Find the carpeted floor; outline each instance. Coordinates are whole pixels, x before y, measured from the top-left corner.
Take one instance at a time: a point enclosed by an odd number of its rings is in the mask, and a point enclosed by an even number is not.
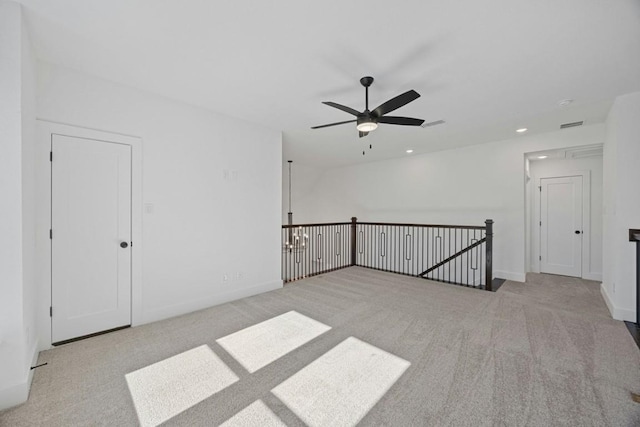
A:
[[[228,380],[218,378],[215,388],[193,403],[166,421],[166,425],[200,426],[218,425],[229,420],[229,425],[278,425],[299,426],[333,418],[312,402],[338,405],[349,399],[348,405],[361,412],[360,425],[421,426],[461,426],[640,425],[640,404],[631,401],[630,392],[640,393],[640,352],[622,322],[612,320],[599,292],[599,283],[560,276],[529,274],[526,284],[507,281],[496,294],[355,267],[292,283],[282,289],[183,316],[72,343],[41,353],[38,362],[49,364],[36,370],[28,403],[0,413],[0,426],[138,425],[139,421],[127,376],[143,388],[147,370],[169,375],[175,370],[188,369],[193,363],[213,373],[221,365]],[[309,341],[251,373],[216,340],[292,311],[305,316],[297,325],[316,322],[328,326],[309,336]],[[372,357],[375,374],[386,374],[387,359],[396,369],[378,389],[376,375],[364,375],[358,359]],[[273,329],[270,322],[241,335],[268,342],[262,334]],[[197,393],[177,388],[174,397],[182,401]],[[316,382],[308,397],[301,400],[299,392],[311,381]],[[366,389],[367,406],[352,397],[359,394],[359,384]],[[326,368],[345,369],[345,375],[334,375]],[[347,394],[344,388],[353,386],[356,393]],[[289,335],[276,338],[295,343]],[[193,372],[184,372],[183,378],[193,378]],[[345,396],[333,399],[332,390]]]

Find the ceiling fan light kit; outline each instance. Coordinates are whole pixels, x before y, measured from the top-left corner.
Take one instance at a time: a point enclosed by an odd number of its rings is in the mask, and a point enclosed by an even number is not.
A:
[[[358,119],[358,123],[356,127],[360,132],[370,132],[374,130],[378,127],[377,123],[369,119],[365,118],[361,119]]]
[[[370,132],[376,129],[380,123],[397,125],[412,126],[421,126],[425,120],[415,118],[390,116],[385,115],[417,99],[420,95],[415,90],[410,90],[387,101],[370,112],[368,102],[368,90],[375,78],[367,76],[360,79],[360,82],[365,89],[365,110],[361,112],[346,106],[332,102],[322,102],[325,104],[348,113],[356,117],[356,119],[312,127],[312,129],[317,129],[349,123],[356,123],[356,127],[359,132],[359,137],[364,137]]]

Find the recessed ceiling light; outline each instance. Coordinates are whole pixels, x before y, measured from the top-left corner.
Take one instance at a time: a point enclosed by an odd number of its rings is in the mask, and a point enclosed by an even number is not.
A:
[[[573,100],[571,99],[566,99],[558,102],[558,105],[561,106],[567,106],[573,102]]]
[[[529,129],[525,128],[520,128],[516,130],[516,132],[521,133],[523,133],[527,131]]]
[[[536,157],[539,159],[545,159],[549,157],[545,155],[541,155],[541,156]]]
[[[413,153],[413,150],[412,149],[408,149],[407,151],[406,149],[406,153],[411,154],[409,153]]]

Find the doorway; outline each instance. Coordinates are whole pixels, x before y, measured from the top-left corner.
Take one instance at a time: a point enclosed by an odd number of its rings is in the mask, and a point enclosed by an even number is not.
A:
[[[52,257],[51,300],[52,343],[59,343],[104,331],[131,325],[131,165],[131,146],[108,141],[53,134],[51,141],[51,250]]]
[[[142,140],[138,137],[52,122],[38,118],[36,125],[36,188],[37,206],[36,223],[37,256],[41,265],[38,271],[38,311],[42,313],[38,318],[38,332],[41,349],[124,326],[141,324],[144,320],[142,301]],[[73,194],[84,194],[81,199],[69,203],[85,202],[102,194],[117,195],[118,204],[126,204],[127,192],[124,188],[129,181],[128,201],[128,222],[130,229],[126,230],[127,218],[118,217],[118,235],[111,238],[105,259],[118,262],[118,296],[114,303],[115,294],[103,294],[88,287],[78,287],[81,282],[97,287],[87,271],[95,269],[95,275],[113,277],[113,273],[104,273],[99,264],[90,265],[84,258],[100,249],[89,249],[94,242],[100,242],[102,232],[113,225],[105,226],[101,216],[111,209],[100,205],[103,201],[94,201],[86,206],[70,204],[66,207],[60,203]],[[97,176],[102,174],[102,168],[118,176],[118,190],[109,190],[109,183],[102,191]],[[101,314],[106,318],[116,305],[122,317],[108,321],[104,319],[91,320],[92,314]],[[64,235],[74,224],[78,226],[76,240]],[[67,286],[66,274],[75,275],[73,286]],[[78,165],[79,169],[69,171],[66,166]],[[126,248],[121,247],[127,236],[129,240]],[[93,150],[107,150],[98,156]],[[86,322],[79,321],[86,315]],[[92,215],[94,226],[89,219]],[[84,273],[84,278],[78,279]]]
[[[540,178],[539,182],[540,202],[540,219],[539,223],[540,235],[540,272],[577,277],[582,277],[582,247],[583,225],[583,187],[582,176],[556,177]]]
[[[592,280],[602,280],[602,225],[603,183],[603,161],[602,144],[525,153],[525,219],[526,229],[525,238],[526,264],[527,272],[557,274]]]

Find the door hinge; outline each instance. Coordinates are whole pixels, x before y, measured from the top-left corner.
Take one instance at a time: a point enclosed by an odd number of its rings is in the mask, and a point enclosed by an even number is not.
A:
[[[50,315],[51,318],[52,316],[52,306],[50,306],[50,311],[49,309]]]
[[[539,186],[539,190],[541,193],[542,189],[542,186]]]
[[[539,258],[540,262],[542,258],[540,255]]]
[[[51,240],[52,238],[52,229],[50,229],[50,231],[49,236]]]
[[[539,226],[543,225],[542,224],[541,220],[539,223]]]
[[[53,154],[51,150],[50,153],[50,162],[52,162]]]

